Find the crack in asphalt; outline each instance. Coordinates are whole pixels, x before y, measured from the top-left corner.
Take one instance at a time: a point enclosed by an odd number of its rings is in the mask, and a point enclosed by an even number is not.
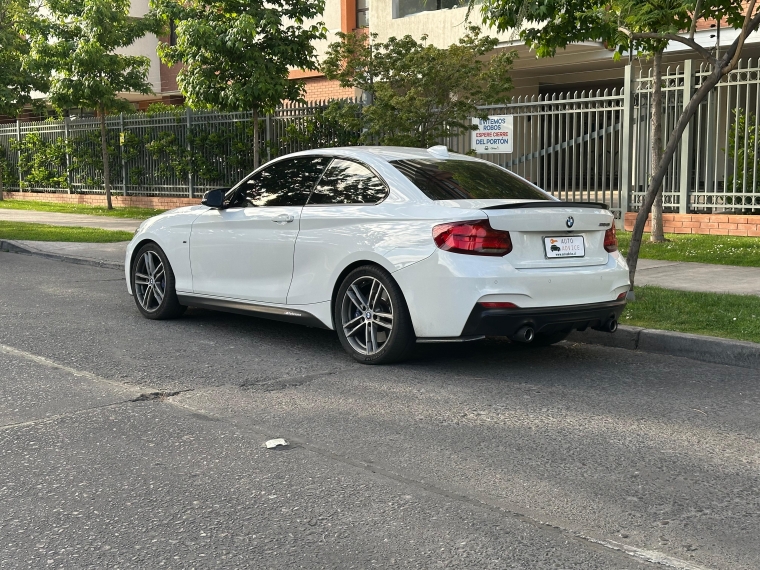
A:
[[[275,391],[293,387],[298,387],[316,379],[337,374],[348,368],[341,368],[341,369],[318,372],[310,374],[282,377],[262,382],[244,383],[239,386],[242,389],[255,391],[260,389],[264,391]]]
[[[477,496],[454,490],[394,471],[392,467],[335,452],[297,437],[285,436],[291,445],[330,460],[354,467],[381,477],[478,508],[496,512],[543,531],[557,534],[563,537],[577,541],[588,548],[616,553],[625,559],[681,570],[708,570],[707,568],[657,551],[644,549],[610,540],[595,537],[552,523],[541,520],[535,516],[505,505],[494,498]],[[223,421],[229,424],[244,428],[266,437],[270,436],[275,430],[230,417],[218,417],[182,402],[168,399],[184,392],[194,392],[192,389],[170,392],[144,387],[140,388],[105,378],[95,374],[60,364],[46,358],[5,345],[0,344],[0,352],[16,356],[81,377],[121,388],[139,391],[139,395],[135,398],[88,408],[35,420],[0,426],[0,431],[10,429],[53,422],[62,418],[84,414],[92,411],[136,402],[155,401],[165,402],[186,411],[199,420],[201,415],[205,421]],[[336,374],[339,370],[300,376],[275,379],[258,385],[270,385],[290,379],[306,381],[313,378]]]

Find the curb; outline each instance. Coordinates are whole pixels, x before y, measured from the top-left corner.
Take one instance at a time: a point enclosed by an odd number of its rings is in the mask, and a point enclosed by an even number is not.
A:
[[[760,344],[744,341],[735,340],[670,331],[624,326],[620,325],[616,333],[611,334],[589,329],[582,332],[575,331],[568,337],[567,341],[589,344],[681,357],[704,362],[756,369],[760,369]]]
[[[28,247],[22,246],[12,241],[4,240],[0,240],[0,251],[4,252],[17,253],[28,255],[32,255],[52,260],[82,265],[86,265],[119,270],[124,270],[124,264],[118,262],[94,259],[39,251]]]

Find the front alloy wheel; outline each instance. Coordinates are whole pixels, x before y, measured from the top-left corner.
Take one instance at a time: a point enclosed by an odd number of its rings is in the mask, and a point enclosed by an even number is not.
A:
[[[415,338],[410,318],[402,292],[391,276],[382,268],[370,265],[361,267],[351,272],[344,280],[339,289],[335,307],[335,322],[339,337],[345,349],[358,361],[370,364],[386,363],[403,359],[414,346]]]
[[[132,287],[137,307],[144,316],[150,319],[168,319],[177,317],[183,314],[187,307],[180,305],[176,295],[173,272],[165,253],[156,244],[148,243],[137,252],[132,265]]]

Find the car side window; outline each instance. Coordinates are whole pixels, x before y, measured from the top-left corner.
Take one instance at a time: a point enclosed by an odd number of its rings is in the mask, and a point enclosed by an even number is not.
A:
[[[385,185],[368,167],[352,161],[341,159],[335,159],[328,168],[310,196],[308,204],[324,205],[331,204],[376,204],[386,197],[388,191]]]
[[[243,183],[236,193],[236,205],[251,207],[280,206],[304,206],[312,189],[330,160],[326,157],[299,157],[279,161],[265,167]]]

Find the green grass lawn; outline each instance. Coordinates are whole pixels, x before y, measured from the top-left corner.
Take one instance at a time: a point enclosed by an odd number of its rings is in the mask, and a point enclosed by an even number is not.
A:
[[[621,324],[647,328],[668,330],[750,341],[760,343],[760,296],[689,292],[670,290],[652,286],[638,286],[636,290],[636,301],[628,304],[620,320]]]
[[[649,234],[644,234],[639,258],[675,261],[695,262],[728,265],[760,267],[760,237],[745,237],[714,235],[684,234],[666,234],[667,242],[657,244],[649,242]],[[627,255],[631,232],[618,231],[619,250]]]
[[[133,232],[106,230],[95,228],[56,226],[42,224],[19,222],[0,221],[0,239],[17,240],[74,242],[101,243],[108,243],[132,240]]]
[[[104,207],[79,204],[70,204],[56,203],[33,200],[0,200],[0,208],[19,210],[26,210],[50,212],[106,216],[123,218],[146,219],[161,213],[166,210],[145,208],[129,207],[120,207],[109,210]]]

